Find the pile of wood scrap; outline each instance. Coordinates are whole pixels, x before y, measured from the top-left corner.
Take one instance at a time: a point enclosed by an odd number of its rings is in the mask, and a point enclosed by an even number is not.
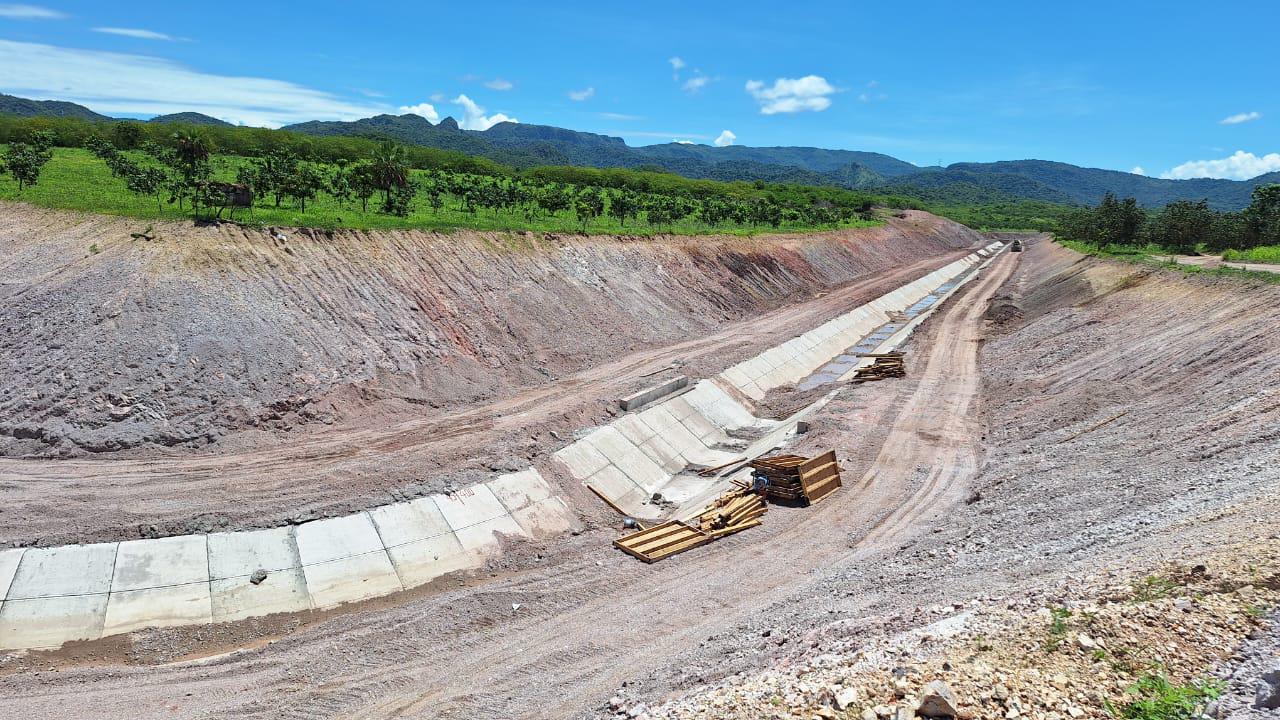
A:
[[[720,497],[700,515],[698,523],[701,531],[715,538],[726,536],[761,524],[760,518],[768,509],[763,497],[756,493],[746,489],[736,489]]]
[[[798,502],[808,505],[818,501],[842,485],[834,450],[829,452],[812,459],[796,455],[780,455],[757,459],[749,463],[757,475],[762,475],[766,481],[765,494],[771,501]]]
[[[867,354],[862,356],[873,358],[873,364],[869,366],[858,369],[850,382],[858,383],[906,376],[903,353],[888,353],[886,354]]]

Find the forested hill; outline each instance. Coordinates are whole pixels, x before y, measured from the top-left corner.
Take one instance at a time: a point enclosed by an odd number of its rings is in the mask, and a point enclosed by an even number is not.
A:
[[[27,99],[4,94],[0,94],[0,114],[14,115],[21,117],[70,117],[93,121],[103,121],[113,119],[97,113],[81,105],[63,101],[43,101]]]
[[[451,117],[435,123],[415,114],[378,116],[350,122],[312,121],[285,127],[290,131],[306,135],[370,137],[464,153],[519,168],[566,165],[605,168],[640,168],[661,170],[696,179],[761,181],[902,192],[945,203],[984,203],[1023,199],[1072,204],[1097,204],[1108,190],[1122,197],[1135,197],[1143,206],[1158,207],[1175,200],[1207,200],[1214,210],[1238,210],[1248,205],[1254,187],[1280,182],[1280,172],[1244,181],[1206,179],[1170,180],[1041,160],[1023,160],[986,163],[959,163],[946,167],[920,167],[881,153],[802,147],[753,147],[736,145],[725,147],[679,143],[633,147],[616,137],[549,126],[504,122],[484,131],[462,130]],[[78,118],[95,122],[116,120],[74,103],[30,100],[0,94],[0,113],[28,117]],[[223,121],[197,113],[178,113],[151,121],[226,126]]]

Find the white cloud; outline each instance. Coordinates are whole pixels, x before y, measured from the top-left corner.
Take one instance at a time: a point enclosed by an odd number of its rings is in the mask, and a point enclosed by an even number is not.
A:
[[[176,41],[180,39],[167,34],[139,28],[96,27],[92,29],[94,32],[121,36],[137,39],[167,41]]]
[[[495,78],[495,79],[485,82],[484,86],[490,89],[501,91],[506,91],[513,88],[514,84],[507,80],[500,78]]]
[[[331,94],[289,82],[264,78],[226,76],[201,72],[162,58],[0,40],[0,91],[38,99],[56,99],[82,103],[100,112],[154,115],[193,110],[237,124],[277,127],[284,124],[319,119],[353,120],[383,112],[386,106],[359,104],[343,100]]]
[[[689,140],[681,139],[673,139],[672,142],[676,144],[690,145],[694,145],[695,143]]]
[[[1215,178],[1223,179],[1246,180],[1272,171],[1280,171],[1280,153],[1270,153],[1260,157],[1238,149],[1233,155],[1220,159],[1191,161],[1184,163],[1161,175],[1165,179]]]
[[[463,118],[459,122],[459,128],[470,130],[486,130],[497,124],[504,122],[519,123],[516,118],[499,113],[489,116],[484,115],[485,109],[477,104],[464,94],[459,94],[452,102],[464,108]]]
[[[588,100],[595,95],[595,91],[594,87],[589,87],[582,90],[569,91],[567,94],[571,100],[580,102]]]
[[[714,145],[718,147],[726,147],[734,144],[737,138],[736,134],[726,129],[714,140]]]
[[[668,59],[668,63],[672,66],[673,70],[677,72],[686,67],[686,62],[681,58],[677,56]]]
[[[437,92],[429,96],[430,100],[435,103],[442,103],[446,101],[446,94]]]
[[[831,106],[830,95],[835,93],[836,89],[820,76],[810,75],[797,79],[778,78],[771,87],[760,81],[752,80],[746,83],[745,90],[760,103],[760,112],[766,115],[807,111],[821,112]]]
[[[1147,174],[1145,170],[1142,166],[1136,166],[1130,170],[1130,173],[1137,175],[1144,176]]]
[[[63,19],[68,16],[61,12],[44,7],[21,4],[0,4],[0,17],[22,20],[52,20]]]
[[[685,82],[682,87],[683,90],[691,94],[695,94],[707,86],[713,79],[703,75],[696,75]]]
[[[432,123],[439,123],[439,115],[436,109],[433,105],[424,102],[411,106],[402,106],[398,109],[400,114],[414,114],[425,118]]]
[[[1258,112],[1254,111],[1253,112],[1241,113],[1229,116],[1221,120],[1219,124],[1228,125],[1234,125],[1258,120],[1262,118],[1262,114]]]
[[[604,118],[614,120],[629,121],[640,120],[644,117],[636,115],[611,112],[600,112],[599,115]]]

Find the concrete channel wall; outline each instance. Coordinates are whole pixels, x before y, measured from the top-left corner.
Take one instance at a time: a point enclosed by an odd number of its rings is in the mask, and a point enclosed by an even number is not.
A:
[[[535,468],[529,468],[447,495],[435,495],[344,516],[266,530],[204,534],[123,542],[0,551],[0,649],[45,648],[153,627],[219,623],[276,613],[329,608],[417,587],[449,572],[480,567],[500,550],[500,535],[537,538],[563,533],[577,526],[576,516]],[[824,404],[823,400],[784,422],[757,418],[733,393],[756,400],[772,389],[802,379],[888,321],[887,313],[905,310],[1000,249],[994,244],[925,276],[662,401],[593,430],[553,455],[573,476],[637,518],[701,509],[729,480],[681,473],[690,466],[716,466],[781,444],[799,419]],[[754,427],[764,435],[745,448],[728,433]],[[650,502],[657,492],[667,500],[663,508]]]
[[[535,469],[531,468],[447,495],[435,495],[344,516],[266,530],[195,535],[109,543],[0,551],[0,649],[55,647],[72,640],[90,640],[149,627],[218,623],[282,612],[321,609],[388,594],[420,585],[449,572],[479,567],[500,550],[498,533],[519,537],[543,537],[567,531],[576,524],[576,517]]]

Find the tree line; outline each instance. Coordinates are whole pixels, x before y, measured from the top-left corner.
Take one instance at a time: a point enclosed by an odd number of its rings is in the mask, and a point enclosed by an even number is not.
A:
[[[1210,251],[1245,250],[1261,246],[1280,244],[1280,184],[1256,187],[1252,193],[1250,206],[1241,211],[1225,212],[1212,210],[1206,201],[1175,200],[1159,210],[1149,211],[1140,206],[1134,198],[1120,199],[1108,192],[1098,206],[1073,210],[1059,221],[1062,236],[1102,248],[1108,245],[1135,246],[1156,245],[1176,254],[1191,254],[1202,248]]]
[[[405,217],[423,203],[436,211],[446,208],[473,216],[483,213],[534,218],[567,214],[584,228],[604,216],[621,224],[668,229],[683,221],[699,222],[709,228],[779,228],[786,224],[819,227],[875,218],[876,196],[833,188],[692,180],[662,173],[615,169],[538,168],[521,173],[505,172],[499,166],[422,162],[412,149],[389,141],[349,146],[355,154],[318,154],[309,143],[278,142],[249,152],[235,170],[234,181],[215,167],[214,154],[221,151],[202,128],[184,127],[161,137],[137,122],[121,122],[84,136],[82,146],[94,153],[131,193],[152,199],[160,209],[167,203],[198,218],[231,218],[239,207],[290,205],[302,214],[318,196],[327,195],[341,206]],[[36,183],[58,137],[51,131],[39,129],[9,143],[5,165],[23,188]]]

